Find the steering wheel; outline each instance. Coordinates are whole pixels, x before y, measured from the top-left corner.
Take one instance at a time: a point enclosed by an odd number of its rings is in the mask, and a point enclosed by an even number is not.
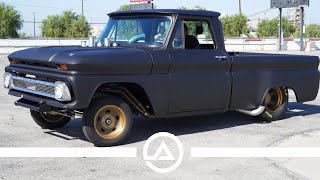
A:
[[[141,40],[145,40],[145,34],[139,34],[141,35],[136,35],[133,37],[128,41],[130,44],[134,44]]]

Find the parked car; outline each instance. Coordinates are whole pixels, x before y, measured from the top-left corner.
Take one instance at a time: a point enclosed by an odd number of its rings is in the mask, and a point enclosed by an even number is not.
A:
[[[76,115],[82,115],[83,131],[88,140],[98,146],[111,146],[123,143],[128,136],[132,127],[134,113],[150,118],[194,116],[233,111],[238,111],[264,120],[271,121],[283,118],[288,106],[288,89],[294,90],[298,102],[305,102],[314,100],[318,94],[319,82],[319,58],[314,56],[284,55],[249,53],[226,52],[222,28],[218,12],[199,10],[156,10],[120,11],[109,14],[110,18],[104,30],[96,43],[89,43],[91,47],[72,46],[32,48],[12,53],[8,58],[11,64],[5,68],[4,84],[9,90],[9,94],[21,98],[14,104],[24,107],[29,108],[33,119],[41,128],[50,129],[60,128],[65,125]],[[94,45],[98,43],[101,48]]]

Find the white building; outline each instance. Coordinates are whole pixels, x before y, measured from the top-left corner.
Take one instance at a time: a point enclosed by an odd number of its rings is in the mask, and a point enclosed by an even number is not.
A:
[[[97,37],[100,35],[103,30],[104,26],[105,25],[91,25],[91,35]]]

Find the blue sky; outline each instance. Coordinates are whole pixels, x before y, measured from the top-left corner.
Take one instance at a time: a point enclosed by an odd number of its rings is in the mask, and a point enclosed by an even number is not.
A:
[[[33,16],[32,12],[36,12],[36,21],[42,21],[42,19],[49,15],[58,14],[66,10],[72,10],[78,13],[81,13],[81,0],[27,0],[29,1],[21,0],[2,0],[0,1],[14,6],[22,15],[24,20],[29,21],[33,21]],[[217,11],[231,15],[238,12],[238,0],[154,0],[154,2],[158,8],[164,8],[173,9],[181,6],[185,6],[189,7],[199,5],[211,10]],[[99,23],[106,22],[107,18],[107,13],[111,12],[117,9],[120,5],[129,3],[129,0],[84,0],[84,10],[86,18],[90,22]],[[242,0],[242,10],[245,15],[250,15],[268,9],[270,6],[270,0]],[[319,10],[320,4],[320,0],[310,0],[311,6],[306,9],[306,23],[316,23],[320,24],[320,15]],[[277,16],[277,10],[270,10],[265,13],[262,13],[257,16],[250,17],[254,19],[259,18],[272,18]],[[22,31],[29,35],[33,33],[33,24],[25,23]],[[41,32],[37,24],[36,33],[38,34]]]

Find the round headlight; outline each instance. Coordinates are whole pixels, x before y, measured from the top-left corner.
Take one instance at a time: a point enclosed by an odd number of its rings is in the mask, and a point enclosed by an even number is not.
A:
[[[63,85],[61,84],[56,83],[55,86],[55,98],[57,99],[61,99],[63,96]]]
[[[4,76],[4,86],[5,88],[9,88],[10,86],[11,78],[11,74],[9,73],[5,73]]]
[[[58,82],[55,82],[55,99],[59,100],[60,101],[70,101],[71,99],[71,97],[69,89],[65,82],[56,81]]]

